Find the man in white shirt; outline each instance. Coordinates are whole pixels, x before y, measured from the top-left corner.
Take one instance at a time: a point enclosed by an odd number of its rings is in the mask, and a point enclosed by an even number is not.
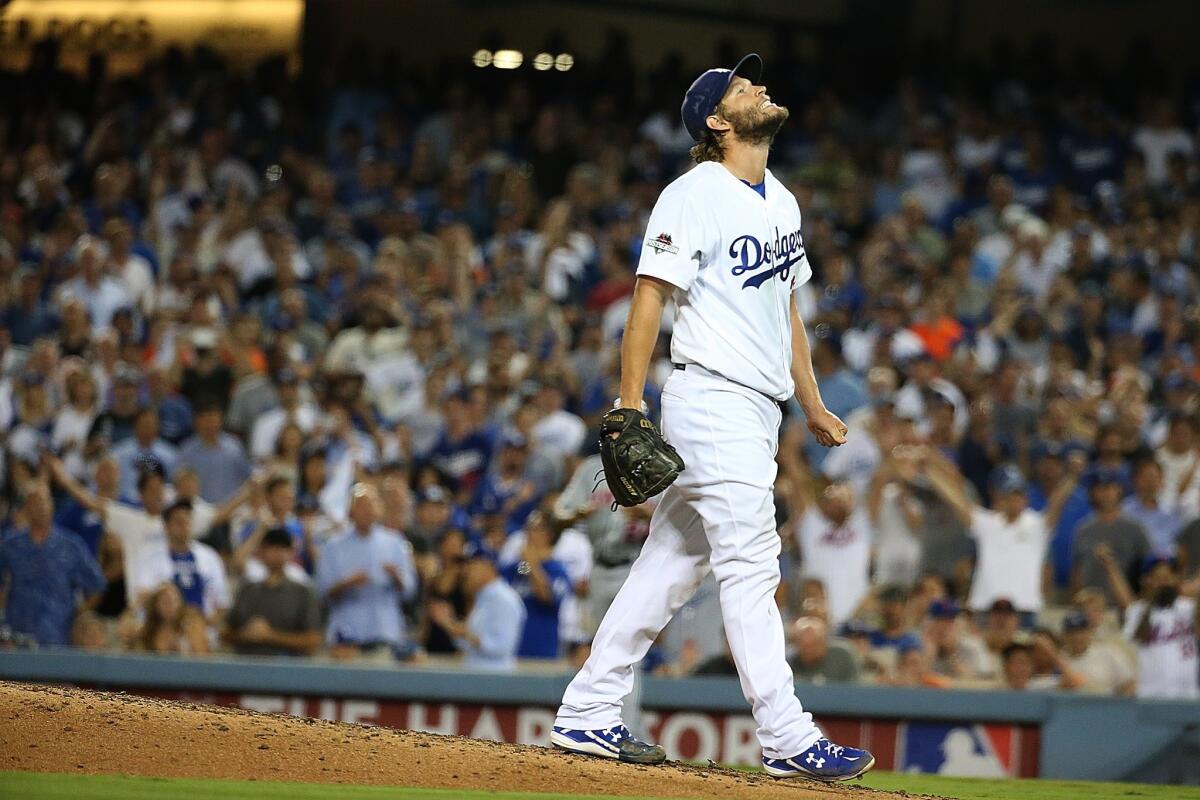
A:
[[[58,293],[58,299],[60,303],[69,298],[79,299],[87,309],[93,332],[98,332],[110,325],[114,314],[118,309],[132,305],[132,300],[123,283],[117,279],[105,274],[104,267],[108,255],[107,248],[102,241],[90,236],[84,236],[76,248],[76,257],[79,267],[79,276],[63,284]]]
[[[807,502],[799,492],[800,515],[795,527],[795,533],[801,556],[803,578],[819,578],[825,590],[829,623],[835,627],[853,616],[855,611],[869,590],[869,571],[872,549],[870,520],[865,510],[856,504],[851,486],[838,482],[829,485],[815,503]]]
[[[1043,605],[1043,572],[1050,530],[1055,527],[1066,499],[1075,486],[1075,481],[1064,481],[1050,498],[1044,515],[1028,507],[1026,481],[1018,469],[1011,465],[999,466],[990,478],[994,509],[986,509],[968,500],[964,479],[953,464],[929,451],[927,471],[934,489],[968,528],[970,536],[975,539],[977,552],[974,576],[968,599],[968,607],[977,612],[987,611],[997,599],[1008,598],[1026,617],[1041,610]]]

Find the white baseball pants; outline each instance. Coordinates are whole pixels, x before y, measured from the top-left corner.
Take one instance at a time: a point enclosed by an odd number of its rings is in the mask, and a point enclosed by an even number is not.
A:
[[[784,630],[774,597],[780,578],[778,558],[782,546],[775,527],[773,489],[781,412],[776,402],[752,389],[689,368],[673,372],[662,389],[663,434],[684,459],[686,468],[665,493],[652,518],[644,547],[599,627],[588,660],[566,689],[555,724],[572,729],[604,729],[620,724],[623,698],[632,690],[634,668],[672,617],[688,600],[711,569],[717,581],[726,636],[737,667],[742,689],[758,724],[757,735],[765,756],[790,759],[814,744],[822,735],[795,695],[793,676],[786,659]]]

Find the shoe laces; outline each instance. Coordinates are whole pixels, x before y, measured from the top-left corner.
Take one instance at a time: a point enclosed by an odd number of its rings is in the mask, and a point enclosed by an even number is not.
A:
[[[844,746],[837,745],[826,739],[827,740],[822,740],[824,743],[824,751],[837,758],[843,757]]]

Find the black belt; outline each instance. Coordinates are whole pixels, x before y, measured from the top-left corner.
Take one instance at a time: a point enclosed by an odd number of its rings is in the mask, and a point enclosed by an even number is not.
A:
[[[595,556],[595,563],[606,568],[615,568],[627,566],[633,563],[633,559],[631,558],[620,560],[607,558],[600,556]]]
[[[751,389],[766,397],[776,404],[780,409],[782,413],[786,414],[786,402],[778,400],[762,391],[748,387],[744,387]],[[672,362],[672,366],[676,370],[684,371],[688,368],[689,364]],[[720,377],[726,380],[730,380],[710,370],[704,369],[716,377]],[[746,386],[745,385],[735,381],[729,381],[738,385]]]

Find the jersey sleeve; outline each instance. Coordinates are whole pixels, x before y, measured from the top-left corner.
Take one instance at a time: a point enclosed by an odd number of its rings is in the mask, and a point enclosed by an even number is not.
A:
[[[685,291],[689,289],[697,274],[706,248],[703,223],[688,194],[682,191],[667,191],[660,196],[650,216],[636,274],[661,279]]]

